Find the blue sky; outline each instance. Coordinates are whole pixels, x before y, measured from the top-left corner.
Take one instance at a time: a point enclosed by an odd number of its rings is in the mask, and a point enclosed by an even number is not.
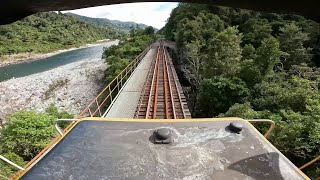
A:
[[[159,29],[163,27],[173,8],[175,8],[179,3],[156,2],[151,3],[133,3],[113,5],[103,6],[73,10],[71,11],[63,11],[66,12],[70,12],[85,16],[99,18],[106,18],[114,20],[127,21],[133,21],[139,23],[143,23],[155,27]]]

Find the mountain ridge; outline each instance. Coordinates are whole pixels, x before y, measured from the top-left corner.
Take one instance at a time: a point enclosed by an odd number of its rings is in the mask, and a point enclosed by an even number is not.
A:
[[[125,34],[111,27],[104,27],[82,21],[74,17],[54,12],[44,12],[42,13],[38,13],[27,17],[14,23],[0,26],[0,56],[21,53],[47,53],[62,49],[67,49],[72,47],[76,47],[104,39],[118,39]]]
[[[144,29],[150,26],[142,23],[138,23],[131,21],[127,21],[113,20],[106,18],[94,18],[81,15],[74,13],[72,13],[68,12],[63,14],[70,16],[71,16],[76,18],[87,22],[93,24],[103,26],[111,27],[116,28],[119,30],[123,30],[127,32],[129,32],[132,26],[137,26],[140,28]],[[153,27],[156,31],[157,29]]]

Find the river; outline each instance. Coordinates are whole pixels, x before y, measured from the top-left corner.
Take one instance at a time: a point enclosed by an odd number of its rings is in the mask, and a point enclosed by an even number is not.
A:
[[[118,43],[118,41],[109,41],[111,42],[104,43],[100,45],[91,47],[83,48],[65,52],[52,56],[42,59],[34,61],[0,67],[0,82],[3,81],[14,78],[26,76],[37,73],[46,71],[61,66],[78,61],[86,59],[90,59],[99,58],[102,56],[103,48],[113,45]]]

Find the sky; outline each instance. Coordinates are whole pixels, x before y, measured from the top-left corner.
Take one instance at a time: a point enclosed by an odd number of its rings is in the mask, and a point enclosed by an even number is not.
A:
[[[107,18],[113,20],[128,21],[132,21],[138,23],[143,23],[147,25],[150,25],[156,28],[160,29],[165,25],[166,21],[169,17],[172,10],[174,8],[178,5],[178,3],[160,2],[153,2],[151,3],[134,3],[122,4],[102,6],[93,7],[74,10],[68,11],[62,11],[65,12],[70,12],[81,15],[89,17],[98,18]]]

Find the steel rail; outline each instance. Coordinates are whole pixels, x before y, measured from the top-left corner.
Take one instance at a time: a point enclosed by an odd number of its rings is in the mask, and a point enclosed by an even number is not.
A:
[[[180,103],[180,107],[183,115],[183,118],[186,119],[186,117],[182,101],[179,89],[177,83],[178,80],[177,80],[174,69],[173,69],[174,67],[173,66],[172,59],[169,57],[171,56],[168,56],[170,59],[169,58],[170,64],[170,69],[174,80],[174,84],[175,88],[177,91],[178,98]],[[165,54],[166,53],[168,54],[167,50],[165,50]]]
[[[135,117],[143,116],[147,119],[151,118],[152,119],[162,118],[169,119],[182,119],[182,118],[186,119],[187,117],[182,96],[180,88],[179,80],[177,80],[177,76],[173,66],[172,60],[169,55],[167,50],[162,41],[160,41],[158,45],[157,52],[155,59],[155,63],[153,63],[152,68],[154,70],[149,70],[149,74],[148,76],[147,83],[145,83],[145,88],[140,98],[139,103]],[[146,111],[140,111],[145,106],[146,103]],[[153,72],[151,76],[151,72]]]
[[[142,92],[138,103],[138,107],[135,115],[135,118],[138,118],[139,116],[139,112],[141,112],[142,104],[145,99],[145,98],[144,94],[145,96],[147,89],[148,84],[149,86],[149,81],[150,77],[152,81],[153,76],[152,71],[153,73],[153,69],[156,61],[155,55],[153,59],[152,57],[152,61],[149,68],[147,78],[144,84],[144,87]],[[146,108],[148,108],[147,106]],[[157,57],[157,54],[156,55]],[[147,112],[147,109],[146,110]],[[144,117],[145,119],[145,116]]]
[[[153,119],[156,119],[157,111],[158,96],[158,92],[159,78],[159,71],[160,67],[159,63],[158,63],[156,67],[157,70],[155,90],[154,98],[153,107]],[[160,60],[160,58],[158,58],[157,61],[159,62]],[[159,54],[161,54],[161,49],[159,52]],[[161,43],[160,41],[160,44],[159,49],[160,49]]]
[[[172,89],[171,78],[170,78],[172,75],[172,73],[170,77],[169,73],[170,75],[168,64],[168,58],[165,52],[164,55],[164,56],[166,68],[167,74],[169,78],[168,77],[169,88],[171,100],[172,108],[173,118],[176,119],[176,114],[175,103],[173,97]]]
[[[166,61],[164,53],[162,53],[162,57],[163,75],[164,88],[164,92],[165,108],[165,113],[166,119],[170,119],[169,109],[168,104],[169,106],[168,101],[168,94],[167,79],[169,79],[171,78],[166,75],[168,75],[168,71],[166,71],[167,69],[166,70],[166,65],[165,61]],[[164,52],[164,46],[160,47],[162,48],[162,52]],[[173,106],[172,108],[174,108]]]
[[[156,60],[155,65],[154,72],[153,70],[152,82],[151,84],[149,96],[147,106],[146,114],[145,119],[149,119],[150,110],[151,106],[150,107],[152,96],[154,84],[154,80],[156,71],[156,67],[158,66],[158,59],[160,51],[160,47],[159,45],[157,52]]]

